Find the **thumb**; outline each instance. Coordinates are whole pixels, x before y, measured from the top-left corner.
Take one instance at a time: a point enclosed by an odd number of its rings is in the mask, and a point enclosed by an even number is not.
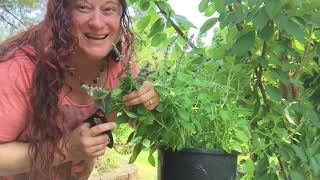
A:
[[[86,122],[79,125],[81,126],[77,127],[81,130],[79,131],[88,130],[90,129],[90,124]]]
[[[76,131],[77,129],[79,133],[82,137],[83,136],[85,135],[89,132],[90,126],[90,124],[86,122],[81,124],[77,127]]]

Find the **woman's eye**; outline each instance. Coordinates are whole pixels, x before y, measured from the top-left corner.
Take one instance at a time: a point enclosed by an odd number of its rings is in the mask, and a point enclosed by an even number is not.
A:
[[[117,8],[113,7],[108,7],[104,9],[104,12],[110,13],[118,11],[117,10]]]
[[[108,12],[112,12],[114,10],[111,8],[106,8],[105,11]]]
[[[89,7],[85,5],[78,5],[77,8],[79,11],[88,11],[89,9]]]

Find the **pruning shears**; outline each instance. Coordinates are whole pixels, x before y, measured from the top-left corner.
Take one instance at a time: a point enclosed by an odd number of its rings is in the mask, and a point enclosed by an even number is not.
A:
[[[107,94],[109,95],[105,98],[96,100],[97,106],[97,108],[94,114],[92,115],[87,119],[83,122],[87,122],[90,123],[90,127],[96,126],[96,125],[104,123],[107,123],[106,114],[105,109],[106,111],[106,107],[107,108],[111,101],[111,94]],[[102,133],[108,135],[110,141],[108,145],[107,146],[108,148],[112,148],[114,143],[113,138],[113,136],[111,130],[109,130],[105,132]]]

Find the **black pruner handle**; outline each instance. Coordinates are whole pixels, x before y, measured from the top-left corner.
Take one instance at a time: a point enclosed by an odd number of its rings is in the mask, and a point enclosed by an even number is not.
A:
[[[107,121],[106,121],[104,112],[102,110],[98,109],[95,113],[84,121],[85,122],[86,122],[90,123],[90,127],[96,126],[96,125],[104,123],[107,123]],[[108,145],[107,146],[108,148],[112,148],[114,143],[113,138],[113,136],[111,130],[110,130],[103,132],[103,134],[107,134],[109,138],[110,141]]]

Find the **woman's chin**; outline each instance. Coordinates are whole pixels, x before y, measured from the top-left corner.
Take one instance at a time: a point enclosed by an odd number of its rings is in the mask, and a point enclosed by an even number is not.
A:
[[[99,51],[95,50],[91,50],[87,49],[89,50],[84,51],[84,55],[87,56],[88,59],[91,60],[95,61],[99,61],[106,57],[108,55],[109,51],[107,53],[106,50],[97,50]]]

